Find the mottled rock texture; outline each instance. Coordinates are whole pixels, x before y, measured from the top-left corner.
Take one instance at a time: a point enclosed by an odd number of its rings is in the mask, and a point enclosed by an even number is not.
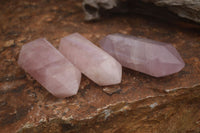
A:
[[[83,4],[83,8],[86,14],[85,19],[88,20],[99,19],[101,10],[105,10],[115,12],[136,12],[141,14],[145,14],[153,16],[162,17],[166,17],[166,15],[170,15],[170,14],[166,12],[168,10],[173,13],[183,18],[184,18],[200,23],[200,1],[198,0],[133,0],[102,0],[84,0]]]
[[[176,24],[171,24],[144,16],[134,14],[114,16],[110,19],[104,19],[105,21],[92,22],[88,23],[84,22],[84,14],[82,11],[82,1],[62,0],[44,0],[30,1],[22,0],[18,1],[10,0],[5,1],[0,1],[0,63],[0,132],[4,133],[23,132],[28,133],[32,132],[39,133],[43,132],[50,133],[74,133],[78,132],[89,133],[99,132],[100,133],[112,132],[117,133],[129,132],[140,133],[148,132],[153,133],[198,133],[200,130],[200,36],[200,29],[199,25],[193,25],[176,21]],[[109,34],[118,32],[151,39],[163,42],[172,43],[182,56],[186,64],[183,70],[179,73],[169,76],[157,79],[135,71],[123,68],[122,81],[118,86],[100,87],[84,76],[83,75],[79,90],[76,96],[60,100],[54,97],[39,84],[23,71],[17,64],[18,55],[22,45],[40,37],[46,37],[57,49],[61,38],[77,31],[97,45],[99,40]]]

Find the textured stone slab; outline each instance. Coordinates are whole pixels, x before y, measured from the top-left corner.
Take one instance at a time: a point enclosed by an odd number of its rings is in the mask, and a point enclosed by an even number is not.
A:
[[[60,52],[67,58],[84,74],[96,83],[103,86],[106,85],[110,85],[117,84],[121,82],[122,68],[120,64],[112,57],[108,54],[93,44],[88,40],[79,34],[78,33],[74,33],[61,39],[60,45],[59,48]]]
[[[140,15],[117,15],[111,19],[90,23],[83,22],[83,14],[81,10],[82,0],[75,1],[69,0],[49,1],[45,0],[37,1],[31,1],[22,0],[18,1],[0,1],[1,13],[0,11],[2,31],[0,34],[0,129],[0,133],[26,132],[31,133],[69,132],[94,133],[110,132],[123,133],[129,132],[140,133],[156,133],[172,133],[199,132],[200,108],[200,87],[191,89],[191,87],[200,84],[200,33],[199,28],[193,29],[190,27],[200,27],[197,25],[187,26],[182,24],[182,27]],[[130,34],[164,42],[172,43],[180,53],[186,63],[184,69],[178,73],[161,78],[156,78],[134,71],[124,68],[122,81],[118,86],[122,89],[110,95],[103,91],[104,88],[97,85],[83,75],[79,90],[76,96],[63,99],[59,99],[53,96],[33,80],[29,80],[24,71],[18,66],[16,61],[19,51],[24,43],[31,41],[30,38],[36,38],[42,35],[48,38],[55,46],[59,45],[60,38],[77,31],[81,32],[86,38],[97,44],[100,39],[109,34],[118,32],[126,34]],[[14,44],[9,47],[2,46],[9,40],[14,40]],[[109,86],[109,90],[115,89],[114,86]],[[30,11],[34,15],[30,17]],[[13,8],[18,10],[13,12]]]
[[[51,93],[57,97],[63,98],[71,96],[76,94],[79,88],[80,81],[81,77],[81,75],[80,71],[76,68],[55,48],[45,39],[41,38],[28,43],[23,46],[20,52],[18,63],[22,68],[32,76]]]
[[[179,71],[185,66],[185,64],[181,57],[174,47],[170,44],[155,41],[151,40],[127,35],[119,34],[111,34],[102,39],[100,42],[101,47],[111,55],[117,59],[122,65],[126,67],[152,76],[159,77],[170,75]]]
[[[112,11],[113,12],[125,13],[126,12],[135,12],[140,14],[144,14],[157,17],[159,18],[163,18],[167,15],[171,15],[169,12],[168,14],[166,9],[167,9],[180,17],[184,18],[200,23],[200,1],[198,0],[177,0],[179,1],[173,0],[124,0],[97,0],[84,0],[83,3],[83,7],[85,14],[85,19],[87,20],[91,20],[98,19],[100,18],[102,9],[104,9],[108,13]]]

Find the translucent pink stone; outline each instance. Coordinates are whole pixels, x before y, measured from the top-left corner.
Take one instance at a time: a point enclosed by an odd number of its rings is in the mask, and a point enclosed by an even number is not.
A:
[[[101,49],[79,34],[78,33],[74,33],[61,39],[60,45],[59,48],[60,52],[67,58],[84,74],[93,81],[99,85],[110,85],[117,84],[121,82],[122,68],[120,64],[111,56]]]
[[[74,95],[77,93],[79,87],[81,76],[81,75],[80,71],[71,64],[64,56],[45,39],[41,38],[33,41],[24,45],[21,50],[19,55],[18,64],[27,72],[34,78],[51,93],[57,97],[62,98],[63,98]]]
[[[177,72],[181,70],[185,65],[185,64],[181,57],[174,47],[170,44],[155,41],[151,40],[127,35],[119,34],[112,34],[107,36],[100,41],[100,46],[111,55],[119,61],[122,65],[123,66],[143,73],[151,75],[151,76],[160,77],[172,74]]]

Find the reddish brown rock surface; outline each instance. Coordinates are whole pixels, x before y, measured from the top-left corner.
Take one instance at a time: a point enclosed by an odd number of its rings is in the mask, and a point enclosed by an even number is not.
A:
[[[195,133],[200,131],[200,31],[200,26],[177,21],[173,23],[168,23],[144,16],[133,15],[117,16],[112,16],[101,21],[88,23],[84,22],[84,14],[81,8],[81,1],[76,2],[69,0],[51,1],[43,0],[31,2],[23,0],[21,1],[10,1],[0,1],[0,23],[1,27],[0,38],[0,132],[4,133],[19,132],[80,132],[91,133],[96,132],[111,133],[134,132],[138,133],[149,132],[157,133],[182,132]],[[180,72],[176,74],[162,78],[154,78],[138,72],[126,69],[123,69],[123,74],[122,83],[117,86],[111,86],[107,88],[100,87],[85,77],[82,78],[79,92],[76,96],[62,100],[56,98],[49,93],[38,83],[23,71],[17,64],[17,60],[20,48],[24,44],[40,37],[46,37],[57,48],[59,44],[59,39],[75,32],[79,32],[88,39],[95,43],[108,34],[118,32],[170,43],[177,48],[186,64],[185,68]]]

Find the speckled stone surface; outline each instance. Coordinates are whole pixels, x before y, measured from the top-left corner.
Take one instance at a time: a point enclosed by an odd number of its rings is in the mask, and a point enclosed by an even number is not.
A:
[[[200,26],[181,22],[176,22],[168,23],[144,16],[134,15],[114,15],[97,22],[84,23],[84,14],[81,7],[81,1],[64,0],[56,1],[41,0],[31,1],[9,1],[0,1],[0,31],[0,127],[0,132],[12,133],[15,132],[46,132],[50,133],[61,132],[98,132],[111,133],[134,132],[138,133],[149,132],[199,132],[200,122],[200,31]],[[59,39],[77,31],[96,44],[103,37],[109,34],[118,32],[170,43],[179,51],[186,65],[182,71],[173,75],[161,78],[154,78],[138,72],[123,68],[122,81],[118,86],[101,87],[95,84],[87,78],[83,76],[78,94],[73,97],[61,100],[56,98],[49,93],[38,83],[22,70],[17,64],[18,55],[22,45],[33,40],[42,37],[46,37],[57,49],[59,45]],[[117,89],[112,88],[117,87]]]

